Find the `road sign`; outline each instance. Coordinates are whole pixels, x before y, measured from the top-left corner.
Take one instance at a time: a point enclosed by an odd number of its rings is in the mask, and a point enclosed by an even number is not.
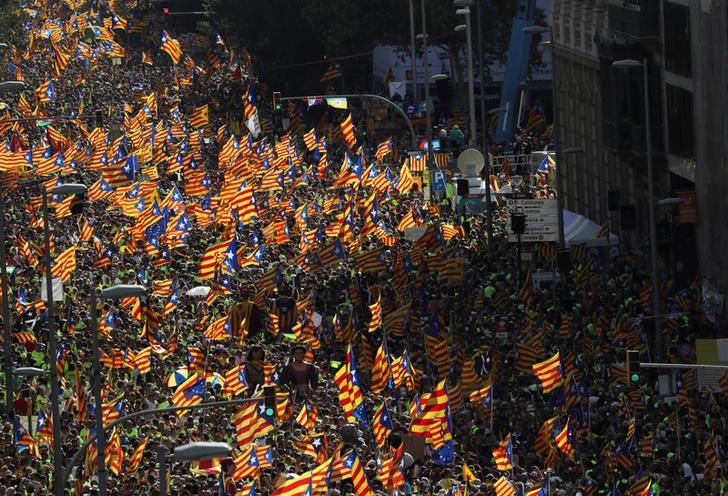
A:
[[[446,190],[445,178],[444,173],[440,170],[434,170],[433,173],[433,181],[432,188],[433,186],[433,191],[438,192],[445,192]]]
[[[558,242],[558,212],[556,199],[545,199],[541,200],[533,199],[510,199],[506,201],[506,207],[509,212],[521,212],[526,214],[526,221],[525,232],[521,237],[522,242]],[[510,215],[506,219],[506,230],[509,242],[514,243],[518,241],[518,237],[511,233]]]
[[[526,243],[551,242],[558,242],[558,233],[553,234],[527,234],[521,235],[521,242]],[[509,234],[508,239],[509,243],[516,243],[518,240],[517,235]]]

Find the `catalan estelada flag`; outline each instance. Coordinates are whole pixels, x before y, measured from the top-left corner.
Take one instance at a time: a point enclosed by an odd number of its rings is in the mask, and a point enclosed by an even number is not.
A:
[[[190,117],[190,123],[193,128],[197,129],[205,127],[209,124],[208,107],[209,105],[205,104],[194,109]]]
[[[384,448],[387,439],[393,428],[392,421],[385,403],[383,402],[374,414],[374,418],[372,426],[372,430],[377,444],[380,448]]]
[[[376,160],[381,161],[388,155],[392,152],[392,143],[393,141],[391,137],[384,141],[379,144],[376,150],[375,155]]]
[[[346,143],[350,148],[354,148],[357,143],[353,122],[351,114],[349,114],[340,125],[342,134]]]
[[[160,49],[169,55],[172,60],[174,64],[178,64],[181,58],[182,54],[181,46],[179,42],[173,38],[164,30],[162,33]]]
[[[369,309],[371,314],[371,318],[369,322],[368,329],[369,333],[374,332],[381,326],[381,297],[378,297],[376,301],[371,305],[369,305]]]
[[[136,472],[141,464],[143,456],[149,437],[148,435],[141,441],[130,458],[129,462],[129,466],[126,473],[132,474]]]
[[[39,86],[36,90],[36,95],[39,103],[45,103],[56,102],[57,98],[52,80],[47,80]]]
[[[76,247],[72,246],[58,256],[52,269],[52,275],[55,277],[60,277],[65,282],[70,279],[73,272],[76,268]]]
[[[493,455],[498,471],[507,471],[513,469],[512,454],[512,447],[511,436],[509,433],[499,444],[499,446],[493,450]]]
[[[565,455],[571,459],[573,459],[574,453],[574,449],[571,443],[570,436],[569,419],[567,419],[563,429],[555,436],[554,440],[557,446]]]
[[[325,82],[341,77],[343,74],[337,64],[332,64],[321,77],[320,82]]]
[[[542,362],[537,363],[532,366],[533,373],[542,383],[544,393],[550,392],[563,385],[563,376],[559,351],[554,356]]]
[[[497,480],[493,486],[495,490],[496,496],[516,496],[516,492],[513,487],[511,483],[503,476]]]
[[[406,163],[404,163],[401,168],[400,172],[399,177],[395,186],[400,194],[407,194],[412,188],[414,184],[414,181],[410,170]]]

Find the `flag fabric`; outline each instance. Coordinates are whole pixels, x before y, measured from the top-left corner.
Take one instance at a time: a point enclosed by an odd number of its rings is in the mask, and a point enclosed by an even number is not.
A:
[[[570,431],[569,420],[567,420],[562,430],[556,435],[554,440],[558,448],[569,458],[573,458],[574,454],[574,449],[570,437]]]
[[[373,304],[369,305],[369,309],[371,316],[368,326],[368,330],[370,333],[374,332],[380,328],[382,322],[381,313],[381,297],[379,296]]]
[[[389,384],[392,379],[392,373],[387,352],[385,343],[382,342],[375,355],[372,365],[370,386],[372,391],[376,393],[381,393]]]
[[[205,104],[194,109],[190,117],[190,124],[193,128],[197,129],[205,127],[209,124],[208,107],[209,105]]]
[[[496,496],[516,496],[516,492],[512,485],[505,477],[506,476],[502,476],[494,483],[494,487]]]
[[[205,393],[205,385],[206,381],[204,377],[199,377],[197,373],[193,373],[190,377],[177,387],[177,388],[171,399],[173,404],[176,406],[188,406],[200,404],[204,399]],[[185,410],[180,410],[176,413],[180,416],[184,415]]]
[[[389,435],[393,429],[392,421],[385,403],[383,402],[376,411],[373,418],[372,429],[375,440],[380,449],[383,449]]]
[[[342,77],[343,74],[340,68],[337,64],[332,64],[325,72],[320,79],[320,82],[326,82]]]
[[[496,466],[499,471],[510,471],[513,467],[513,461],[511,435],[509,433],[499,444],[499,446],[493,450],[493,456],[495,460]]]
[[[180,42],[170,36],[166,31],[162,32],[160,49],[169,55],[174,64],[178,64],[180,61],[182,56],[182,52]]]
[[[63,282],[68,281],[76,268],[76,246],[72,246],[56,257],[54,264],[51,271],[53,276],[61,278]]]
[[[534,364],[532,368],[534,375],[541,381],[544,394],[552,391],[563,385],[563,377],[559,351],[556,354],[547,360]]]
[[[341,130],[344,140],[348,146],[352,149],[357,145],[357,141],[351,113],[340,123]]]
[[[326,99],[326,103],[330,106],[334,108],[345,110],[348,108],[348,103],[347,98],[343,97],[330,97]]]
[[[528,115],[526,127],[526,131],[530,131],[534,128],[540,126],[545,125],[546,122],[544,109],[540,101],[537,101],[531,108]]]
[[[387,156],[392,153],[392,139],[391,137],[378,144],[375,154],[376,160],[381,161]]]
[[[405,162],[401,168],[398,181],[395,186],[401,195],[407,194],[411,190],[414,185],[414,180],[411,173],[409,168]]]
[[[601,238],[608,239],[609,237],[609,221],[605,221],[600,227],[596,237]]]
[[[146,436],[137,446],[135,450],[129,460],[128,473],[132,474],[136,472],[140,466],[142,461],[144,452],[148,441],[150,436]]]

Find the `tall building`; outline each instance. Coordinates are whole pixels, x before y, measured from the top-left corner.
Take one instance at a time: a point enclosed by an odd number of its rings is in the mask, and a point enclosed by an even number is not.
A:
[[[628,58],[647,62],[655,198],[679,197],[683,200],[678,208],[657,206],[658,240],[665,275],[673,273],[678,283],[685,283],[696,274],[702,274],[705,293],[723,316],[724,296],[728,291],[728,200],[723,189],[728,183],[728,58],[728,26],[726,0],[553,0],[551,14],[553,28],[555,108],[556,133],[561,147],[581,146],[585,152],[562,159],[565,206],[598,222],[607,221],[631,246],[643,245],[649,236],[643,72],[641,67],[622,69],[611,66],[614,61]],[[632,216],[636,222],[635,229],[627,229]],[[610,210],[610,206],[624,209],[624,219],[617,210]]]

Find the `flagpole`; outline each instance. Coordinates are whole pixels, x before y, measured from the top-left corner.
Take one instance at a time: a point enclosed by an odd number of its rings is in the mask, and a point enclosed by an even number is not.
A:
[[[681,460],[680,449],[680,426],[679,411],[678,400],[675,400],[675,404],[676,426],[676,438],[677,454],[677,458],[679,462]]]
[[[494,387],[491,383],[490,397],[491,395],[490,402],[490,420],[489,427],[491,435],[493,434],[493,415],[494,397],[494,393],[493,389]]]
[[[205,359],[203,363],[203,377],[204,385],[203,383],[204,390],[203,399],[203,403],[207,402],[208,393],[207,388],[207,378],[206,374],[210,347],[210,340],[207,340],[207,345],[205,351]],[[205,423],[206,415],[206,411],[202,410],[201,414],[200,431],[200,435],[203,436],[204,432]]]

